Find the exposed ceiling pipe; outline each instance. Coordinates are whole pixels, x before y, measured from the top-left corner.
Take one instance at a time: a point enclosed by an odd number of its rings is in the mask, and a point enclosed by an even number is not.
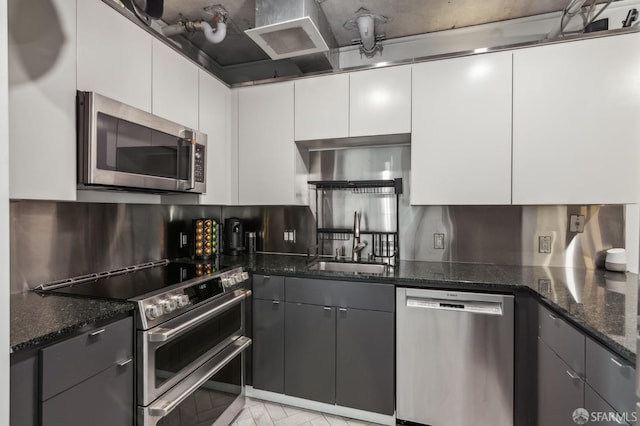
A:
[[[560,20],[556,26],[546,35],[545,39],[552,39],[557,37],[562,34],[564,30],[568,24],[580,11],[586,0],[571,0],[568,4],[564,9]]]
[[[211,43],[217,44],[223,41],[226,36],[228,13],[220,6],[215,9],[213,21],[216,23],[215,28],[205,21],[195,21],[181,20],[174,24],[162,28],[162,32],[165,36],[170,37],[188,33],[202,32],[207,40]]]
[[[374,56],[376,52],[382,52],[382,44],[378,42],[385,38],[383,34],[376,36],[375,29],[376,21],[379,25],[388,22],[388,18],[384,16],[372,13],[367,8],[360,8],[350,19],[345,22],[344,27],[346,29],[358,29],[360,35],[360,39],[353,40],[352,43],[356,44],[360,44],[361,53],[370,58]]]

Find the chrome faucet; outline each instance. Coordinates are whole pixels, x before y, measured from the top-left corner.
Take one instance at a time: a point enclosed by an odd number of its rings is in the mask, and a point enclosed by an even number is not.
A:
[[[355,211],[354,218],[353,240],[352,257],[352,261],[356,262],[360,261],[361,251],[366,247],[366,243],[360,241],[360,224],[361,214],[357,211]]]

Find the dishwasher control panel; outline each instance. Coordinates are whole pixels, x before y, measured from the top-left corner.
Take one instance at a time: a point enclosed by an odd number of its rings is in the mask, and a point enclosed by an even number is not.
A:
[[[502,315],[502,303],[496,302],[470,301],[464,301],[441,299],[407,297],[406,306],[412,308],[419,308],[445,310],[462,311],[473,313],[489,314],[498,315]]]

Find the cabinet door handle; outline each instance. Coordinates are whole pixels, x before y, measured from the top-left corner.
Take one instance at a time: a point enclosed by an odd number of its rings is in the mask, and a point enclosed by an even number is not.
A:
[[[270,275],[266,275],[262,277],[266,280],[271,279],[271,276]]]
[[[566,370],[566,372],[572,380],[579,380],[580,378],[579,376],[569,370]]]
[[[329,311],[333,308],[329,307],[326,306],[322,308],[326,311]]]
[[[277,300],[273,300],[272,303],[272,304],[277,305],[281,304],[279,303],[281,302]]]
[[[628,366],[623,364],[616,359],[612,357],[610,359],[617,367],[622,368],[627,368]]]
[[[342,312],[347,312],[347,309],[345,308],[339,308],[339,311]]]
[[[90,332],[90,336],[96,336],[103,333],[104,331],[105,333],[105,329],[104,328],[99,330],[98,330],[91,333]]]
[[[559,319],[558,317],[552,314],[548,314],[548,315],[551,319],[555,321]]]
[[[133,360],[133,358],[130,358],[124,361],[116,363],[120,367],[122,367],[132,362]]]

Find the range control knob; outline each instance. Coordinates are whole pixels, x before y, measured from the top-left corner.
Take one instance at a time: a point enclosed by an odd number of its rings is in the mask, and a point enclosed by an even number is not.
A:
[[[149,306],[145,309],[145,313],[148,319],[152,320],[157,318],[161,316],[163,314],[163,310],[161,306],[157,304],[153,304]]]
[[[176,295],[171,298],[175,301],[175,302],[178,309],[182,308],[188,305],[189,301],[189,297],[188,296],[183,294],[184,295]]]
[[[172,312],[177,308],[177,304],[175,300],[171,299],[167,299],[160,302],[160,304],[162,307],[163,312],[167,314]]]

